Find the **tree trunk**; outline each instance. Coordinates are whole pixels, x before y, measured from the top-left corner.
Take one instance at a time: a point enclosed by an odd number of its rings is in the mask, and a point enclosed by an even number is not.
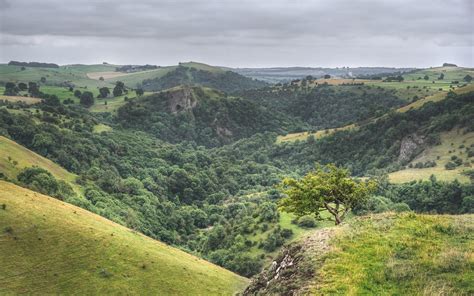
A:
[[[340,217],[336,215],[335,216],[335,225],[338,225],[342,222]]]

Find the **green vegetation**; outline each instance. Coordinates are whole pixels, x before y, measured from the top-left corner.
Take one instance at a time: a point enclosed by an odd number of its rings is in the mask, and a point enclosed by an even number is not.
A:
[[[0,180],[0,204],[4,205],[0,210],[0,219],[2,243],[0,247],[0,294],[38,294],[139,294],[145,291],[152,294],[169,295],[188,295],[192,294],[209,295],[232,294],[244,288],[247,280],[208,262],[158,242],[82,209],[33,192]]]
[[[364,203],[376,187],[375,181],[357,182],[350,178],[350,174],[348,170],[342,169],[332,165],[328,165],[323,168],[319,168],[315,171],[309,173],[300,180],[296,180],[291,178],[285,178],[282,182],[283,191],[287,196],[280,200],[279,204],[281,209],[286,212],[295,213],[300,219],[307,215],[314,215],[316,219],[321,220],[321,212],[327,211],[332,215],[336,225],[340,224],[350,210]],[[308,227],[310,221],[307,218],[305,222],[300,221],[298,222]]]
[[[444,215],[423,215],[411,213],[385,213],[352,219],[341,226],[313,231],[285,248],[275,256],[274,263],[253,279],[242,295],[401,295],[469,295],[474,292],[472,263],[474,219],[473,215],[448,216]]]
[[[196,85],[210,87],[226,92],[233,92],[242,90],[262,87],[266,85],[266,83],[242,76],[234,72],[208,67],[200,67],[196,68],[196,63],[190,63],[188,64],[181,64],[175,69],[160,77],[149,79],[145,79],[143,82],[143,90],[156,91],[167,89],[180,85]]]
[[[464,183],[468,183],[471,179],[465,173],[471,169],[472,152],[474,144],[474,133],[458,129],[454,129],[448,132],[444,132],[440,134],[440,143],[436,145],[427,148],[418,156],[411,161],[404,170],[397,171],[389,174],[390,181],[394,183],[400,183],[409,182],[415,180],[428,180],[432,174],[439,180],[446,181],[451,181],[458,180]],[[455,165],[454,169],[448,170],[444,167],[451,162],[453,157],[461,160],[461,165]],[[417,165],[429,163],[434,162],[435,166],[418,168]]]
[[[195,63],[130,73],[116,72],[112,67],[69,66],[89,80],[94,80],[95,86],[79,86],[53,85],[49,76],[33,81],[17,81],[7,89],[21,95],[44,93],[43,101],[31,105],[14,100],[0,101],[0,134],[26,152],[15,157],[10,146],[0,150],[0,170],[2,177],[81,207],[148,236],[189,251],[244,276],[254,275],[283,246],[315,228],[326,226],[331,223],[277,212],[277,204],[284,197],[274,187],[285,178],[300,179],[313,169],[315,164],[334,163],[338,166],[350,170],[354,177],[379,177],[380,185],[375,195],[368,198],[368,204],[359,205],[346,215],[388,211],[407,211],[449,213],[457,214],[471,212],[472,186],[464,182],[472,177],[472,149],[469,138],[472,131],[473,97],[472,84],[431,95],[422,88],[425,95],[415,99],[404,97],[402,89],[379,87],[349,79],[343,80],[333,78],[317,80],[310,77],[297,82],[249,91],[248,80],[233,75],[230,82],[221,78],[227,71]],[[457,176],[462,172],[462,182],[445,183],[432,178],[427,181],[396,185],[388,183],[387,174],[410,169],[421,171],[439,169]],[[176,86],[151,95],[140,95],[126,79],[148,75],[152,81]],[[88,92],[93,94],[94,104],[87,109],[78,102]],[[50,166],[33,161],[21,162],[32,155],[54,161]],[[37,173],[31,178],[16,177],[26,166]],[[74,196],[59,187],[61,179],[76,190]],[[207,87],[197,85],[206,83],[217,88],[239,91],[232,95]],[[60,166],[69,171],[67,180],[53,170]],[[293,141],[283,141],[281,135],[298,131]],[[327,210],[320,214],[326,220],[332,216]],[[152,76],[159,72],[166,78],[156,80]],[[406,83],[406,78],[401,82],[373,81],[380,83]],[[411,87],[403,92],[419,92]],[[462,131],[449,139],[444,137]],[[62,67],[47,70],[63,71]],[[454,146],[445,151],[447,143]],[[442,146],[439,152],[431,153]]]
[[[372,216],[365,219],[358,219],[343,227],[331,243],[332,249],[325,257],[322,266],[316,271],[317,275],[312,282],[312,294],[335,294],[358,295],[362,294],[395,295],[401,294],[420,295],[446,294],[451,295],[468,295],[474,293],[472,264],[474,219],[474,215],[454,216],[436,216],[407,214]]]
[[[0,136],[0,172],[4,174],[4,176],[12,180],[15,180],[20,171],[27,167],[37,166],[47,170],[56,178],[68,182],[72,182],[75,180],[76,176],[45,157],[43,157],[32,151],[18,144],[13,141],[2,136]]]

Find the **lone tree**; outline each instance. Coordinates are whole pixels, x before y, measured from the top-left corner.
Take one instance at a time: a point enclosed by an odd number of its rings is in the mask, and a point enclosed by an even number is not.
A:
[[[121,96],[125,90],[125,86],[123,82],[117,80],[116,85],[113,90],[113,96],[116,97]]]
[[[110,89],[107,87],[103,87],[99,89],[99,98],[106,98],[108,97],[110,93]]]
[[[144,94],[144,90],[141,88],[137,88],[135,91],[137,95],[138,96],[142,96]]]
[[[88,108],[94,104],[94,97],[92,93],[88,91],[86,91],[82,93],[80,97],[80,104]]]
[[[372,180],[364,182],[354,180],[347,169],[339,168],[332,164],[323,167],[319,167],[299,180],[288,178],[284,179],[280,185],[283,191],[288,196],[279,201],[279,208],[285,212],[292,213],[299,217],[306,215],[314,215],[317,220],[328,220],[322,217],[322,212],[327,211],[332,215],[336,225],[340,224],[351,209],[358,205],[363,204],[367,200],[369,195],[376,189],[376,182]]]

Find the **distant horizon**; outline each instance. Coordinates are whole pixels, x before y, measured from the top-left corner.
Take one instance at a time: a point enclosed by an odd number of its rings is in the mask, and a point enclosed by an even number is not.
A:
[[[33,60],[27,60],[11,59],[7,61],[1,60],[0,64],[7,64],[11,61],[26,62],[32,62],[49,63],[56,64],[60,66],[87,65],[104,65],[104,62],[109,65],[115,66],[132,65],[153,65],[163,67],[170,67],[178,65],[181,63],[198,63],[221,68],[244,69],[253,69],[264,68],[268,69],[289,68],[307,68],[316,69],[320,68],[335,69],[351,68],[349,69],[360,68],[383,68],[406,69],[406,68],[419,69],[435,68],[442,67],[444,63],[453,64],[461,68],[474,68],[470,66],[466,66],[450,62],[444,62],[438,65],[433,65],[424,67],[408,66],[396,66],[376,65],[364,66],[366,65],[350,66],[319,66],[309,65],[267,66],[238,66],[218,65],[204,62],[200,61],[180,61],[173,64],[160,64],[147,62],[145,63],[121,63],[109,62],[105,61],[99,62],[81,63],[83,62],[63,63],[57,63],[53,61]]]

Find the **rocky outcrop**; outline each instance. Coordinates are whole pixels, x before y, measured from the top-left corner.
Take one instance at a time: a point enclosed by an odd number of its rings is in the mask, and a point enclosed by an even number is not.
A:
[[[316,275],[316,268],[321,265],[322,258],[329,250],[329,240],[334,232],[334,229],[323,229],[310,234],[305,238],[284,248],[271,264],[271,265],[253,278],[251,283],[243,293],[243,295],[301,295],[307,293],[312,281]]]
[[[189,87],[181,87],[175,90],[171,90],[166,93],[168,100],[168,104],[170,111],[174,114],[190,110],[194,108],[197,104],[197,99],[194,97],[192,89]]]
[[[398,160],[400,163],[405,164],[412,160],[412,159],[420,153],[421,153],[424,148],[425,144],[425,140],[423,136],[419,136],[415,134],[413,134],[403,138],[401,142],[399,155]]]

